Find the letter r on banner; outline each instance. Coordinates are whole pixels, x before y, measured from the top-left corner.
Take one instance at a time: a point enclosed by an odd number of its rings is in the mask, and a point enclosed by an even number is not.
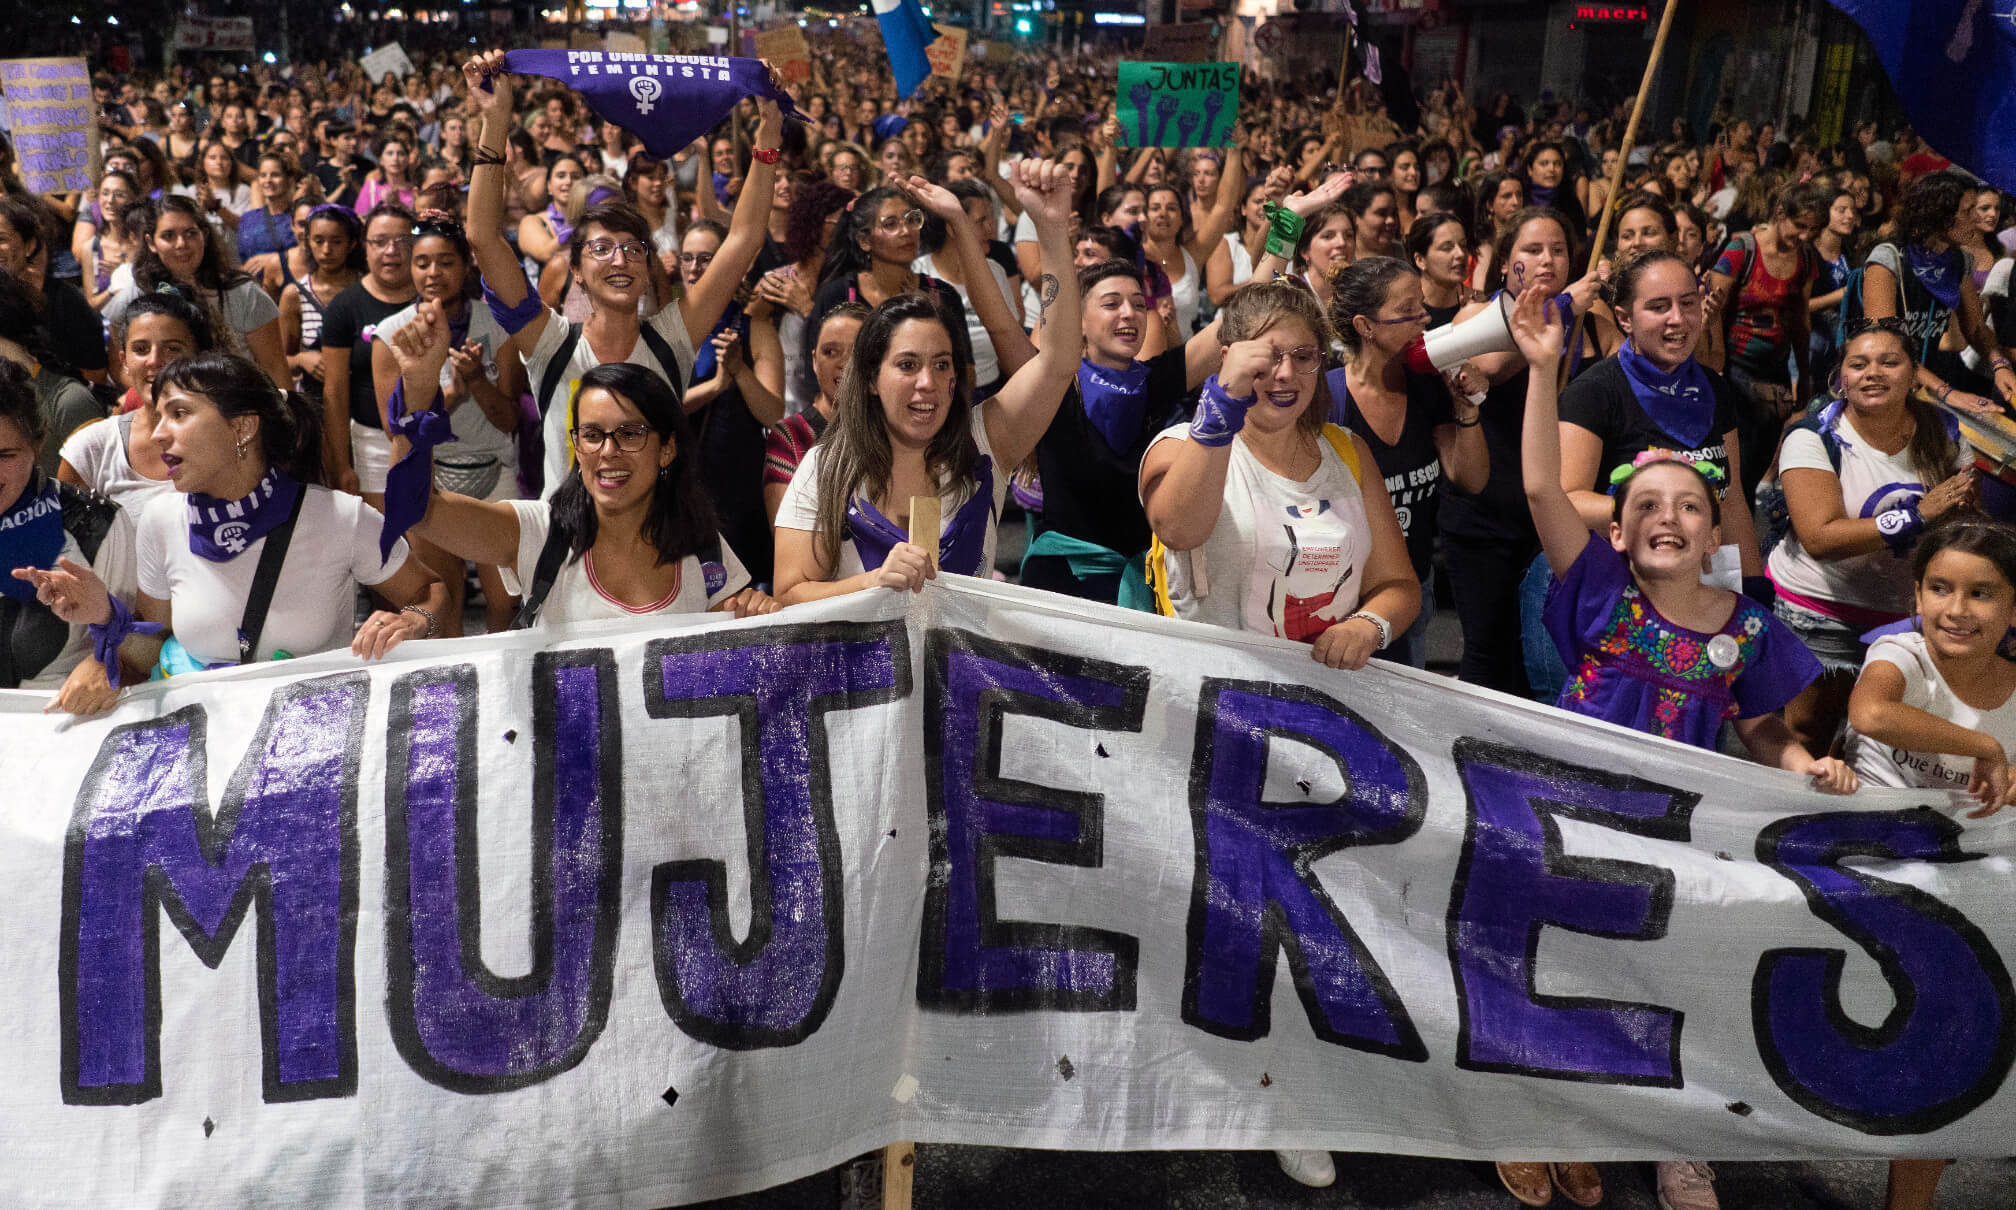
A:
[[[1755,974],[1752,1003],[1758,1046],[1770,1075],[1791,1098],[1813,1113],[1871,1135],[1922,1134],[1957,1121],[1999,1091],[2016,1055],[2016,999],[2006,967],[1981,929],[1955,909],[1914,887],[1844,864],[1851,857],[1951,864],[1976,860],[1958,847],[1962,825],[1926,807],[1897,812],[1845,812],[1787,818],[1768,826],[1757,842],[1758,858],[1797,882],[1814,914],[1844,933],[1874,960],[1894,999],[1892,1009],[1874,1026],[1860,1024],[1842,1009],[1845,950],[1783,948],[1765,952]]]
[[[1646,941],[1664,936],[1674,897],[1674,876],[1663,868],[1623,860],[1571,857],[1564,852],[1559,819],[1565,818],[1661,839],[1686,840],[1697,795],[1634,778],[1555,761],[1520,750],[1464,737],[1453,751],[1467,794],[1470,816],[1449,909],[1448,944],[1459,996],[1459,1068],[1587,1082],[1682,1087],[1679,1047],[1683,1013],[1656,1005],[1544,995],[1537,990],[1541,931],[1551,926],[1600,937]]]
[[[739,762],[751,884],[751,922],[747,939],[737,942],[730,925],[725,863],[715,858],[663,863],[653,870],[651,901],[656,974],[664,1006],[678,1027],[696,1039],[731,1050],[794,1045],[815,1033],[833,1006],[844,970],[844,903],[840,850],[832,801],[825,717],[829,712],[897,701],[910,692],[909,650],[903,622],[772,627],[753,635],[733,631],[694,639],[662,639],[648,645],[644,665],[646,710],[654,718],[732,715],[740,722]]]
[[[276,691],[214,817],[207,805],[206,713],[195,706],[112,730],[81,787],[66,843],[59,975],[63,1034],[62,1085],[67,1104],[138,1104],[161,1095],[159,920],[164,911],[201,961],[217,968],[248,912],[257,916],[257,972],[265,1101],[284,1102],[355,1094],[357,1079],[353,968],[358,897],[356,786],[368,689],[368,676],[358,673],[303,681]]]
[[[1196,871],[1191,893],[1183,1015],[1188,1023],[1220,1036],[1250,1041],[1268,1034],[1277,954],[1285,949],[1299,996],[1316,1037],[1343,1046],[1413,1062],[1427,1059],[1426,1049],[1390,981],[1312,871],[1315,862],[1354,846],[1395,844],[1419,831],[1426,807],[1425,782],[1417,762],[1337,701],[1300,685],[1206,679],[1201,696],[1191,777],[1191,810],[1196,841]],[[1313,748],[1333,759],[1346,784],[1343,796],[1333,802],[1266,800],[1270,744],[1276,737]]]
[[[1114,1011],[1134,1008],[1138,939],[1124,933],[1081,926],[998,920],[996,905],[997,862],[1005,857],[1095,869],[1103,862],[1103,797],[1003,777],[1003,726],[1010,715],[1041,718],[1085,731],[1139,732],[1150,674],[1145,669],[993,641],[967,631],[937,628],[928,638],[925,738],[931,841],[917,996],[923,1006],[978,1011]]]

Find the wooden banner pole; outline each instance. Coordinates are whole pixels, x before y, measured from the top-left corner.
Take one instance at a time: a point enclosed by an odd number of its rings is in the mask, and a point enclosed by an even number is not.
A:
[[[1600,256],[1608,236],[1620,197],[1621,184],[1649,94],[1654,83],[1680,0],[1667,0],[1622,140],[1618,145],[1618,158],[1608,180],[1608,191],[1590,253],[1592,265]],[[1571,329],[1560,370],[1563,386],[1581,336],[1586,315],[1578,316]]]

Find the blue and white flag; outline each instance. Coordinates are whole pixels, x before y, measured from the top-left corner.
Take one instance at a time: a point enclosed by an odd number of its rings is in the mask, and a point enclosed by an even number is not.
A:
[[[1831,0],[1867,33],[1909,118],[1925,142],[1954,163],[2005,191],[2016,191],[2016,61],[2016,0]]]
[[[786,116],[806,120],[762,61],[751,58],[539,49],[507,51],[504,65],[509,72],[559,79],[582,96],[598,116],[638,136],[652,156],[668,160],[718,123],[744,95],[774,99]]]
[[[938,36],[923,12],[917,0],[872,0],[897,87],[899,98],[908,98],[930,73],[931,67],[925,50]]]

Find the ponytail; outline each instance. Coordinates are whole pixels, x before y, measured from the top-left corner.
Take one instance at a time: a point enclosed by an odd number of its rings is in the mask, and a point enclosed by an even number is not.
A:
[[[165,388],[172,386],[209,399],[226,419],[252,414],[258,418],[260,449],[269,467],[278,468],[303,484],[328,485],[323,457],[321,412],[297,392],[278,389],[255,363],[227,352],[211,351],[173,362],[155,379],[154,392],[156,402]]]

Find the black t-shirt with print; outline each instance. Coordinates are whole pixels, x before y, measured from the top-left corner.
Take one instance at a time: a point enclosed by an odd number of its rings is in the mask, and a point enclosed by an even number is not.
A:
[[[1619,465],[1627,465],[1640,453],[1648,449],[1667,449],[1688,455],[1691,460],[1712,462],[1724,473],[1726,483],[1733,482],[1724,436],[1738,427],[1739,405],[1733,388],[1722,375],[1710,370],[1708,376],[1714,397],[1714,419],[1709,432],[1697,448],[1681,449],[1681,440],[1658,426],[1639,404],[1615,355],[1594,365],[1568,385],[1560,397],[1560,418],[1598,436],[1604,444],[1593,490],[1608,491],[1610,473]]]
[[[1455,423],[1454,406],[1446,385],[1439,375],[1406,373],[1407,404],[1401,430],[1393,444],[1385,443],[1351,401],[1342,369],[1330,373],[1333,419],[1366,441],[1395,509],[1417,578],[1425,579],[1429,573],[1437,524],[1436,510],[1440,493],[1441,463],[1434,432],[1441,425]]]

